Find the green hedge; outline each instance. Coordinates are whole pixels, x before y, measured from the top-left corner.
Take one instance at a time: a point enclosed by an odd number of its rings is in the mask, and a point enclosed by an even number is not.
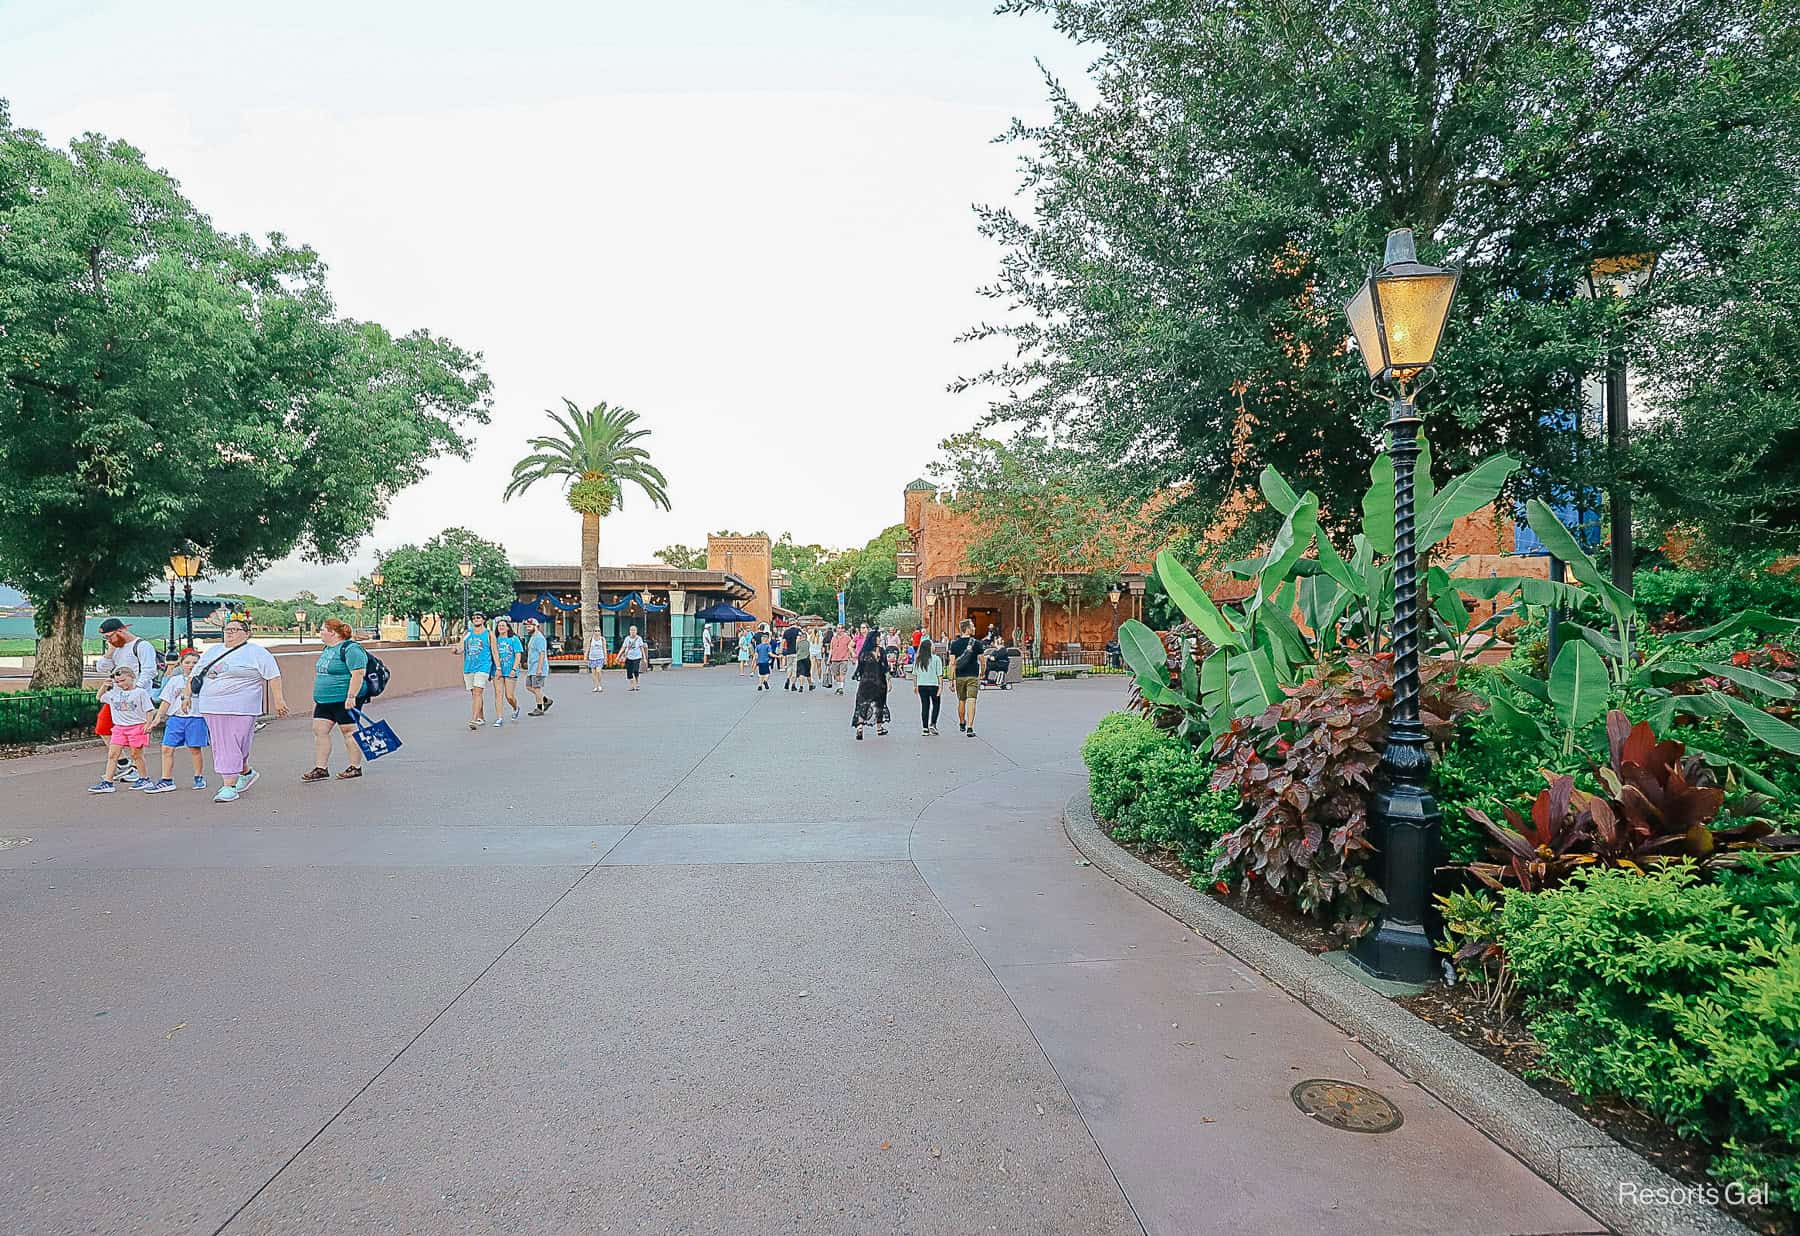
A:
[[[1684,1133],[1723,1147],[1709,1169],[1718,1179],[1769,1186],[1774,1203],[1800,1213],[1800,862],[1764,863],[1702,885],[1691,869],[1679,867],[1647,875],[1617,870],[1584,871],[1568,886],[1537,894],[1510,894],[1500,910],[1500,940],[1529,1025],[1545,1049],[1544,1062],[1582,1095],[1618,1094]]]
[[[92,729],[99,707],[94,692],[83,688],[52,688],[44,690],[0,694],[0,744],[18,744],[38,742],[64,735],[72,731]]]
[[[1090,798],[1096,815],[1110,824],[1114,840],[1152,845],[1176,852],[1189,866],[1197,866],[1219,838],[1239,824],[1238,794],[1208,788],[1214,765],[1187,742],[1157,729],[1148,719],[1133,713],[1110,713],[1083,744],[1082,755],[1089,770]]]
[[[1703,627],[1745,610],[1759,610],[1783,617],[1800,617],[1800,574],[1750,570],[1709,569],[1705,571],[1666,567],[1650,571],[1640,570],[1633,575],[1633,595],[1637,608],[1655,624],[1668,615],[1676,615],[1684,626]]]

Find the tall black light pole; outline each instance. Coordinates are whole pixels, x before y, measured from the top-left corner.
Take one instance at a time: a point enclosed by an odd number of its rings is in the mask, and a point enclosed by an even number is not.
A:
[[[461,577],[463,613],[465,632],[469,627],[471,615],[470,602],[470,583],[474,567],[469,557],[465,555],[459,563],[458,568]]]
[[[176,634],[176,577],[172,567],[165,567],[165,577],[168,583],[168,634],[165,646],[165,658],[174,657]]]
[[[193,581],[200,573],[202,563],[199,555],[190,551],[182,551],[171,555],[168,566],[174,577],[182,581],[185,609],[186,647],[194,647],[193,610]]]
[[[1626,299],[1649,286],[1655,275],[1659,254],[1653,251],[1598,257],[1589,264],[1579,292],[1596,300],[1607,297]],[[1622,350],[1615,348],[1609,351],[1604,387],[1606,440],[1616,468],[1622,465],[1629,446],[1630,433],[1626,365]],[[1610,509],[1611,573],[1614,586],[1629,594],[1632,588],[1633,543],[1631,494],[1623,481],[1615,476],[1610,488]]]
[[[1389,386],[1388,451],[1393,462],[1395,503],[1393,653],[1394,692],[1383,759],[1383,783],[1371,801],[1371,830],[1386,904],[1373,931],[1357,943],[1351,956],[1366,970],[1380,978],[1413,983],[1429,982],[1438,972],[1437,958],[1425,925],[1432,872],[1439,858],[1441,817],[1427,785],[1430,757],[1418,710],[1419,597],[1414,476],[1421,424],[1414,397],[1431,379],[1433,361],[1454,297],[1460,272],[1418,263],[1410,229],[1389,232],[1383,268],[1372,272],[1345,309],[1374,390]]]
[[[384,581],[384,574],[378,562],[376,569],[370,574],[370,581],[373,589],[374,611],[374,620],[372,626],[372,633],[375,640],[379,640],[380,636],[382,617],[381,600],[381,591]]]

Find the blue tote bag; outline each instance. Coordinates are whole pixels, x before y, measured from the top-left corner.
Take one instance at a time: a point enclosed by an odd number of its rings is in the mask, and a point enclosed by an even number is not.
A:
[[[351,708],[347,713],[355,722],[354,738],[366,759],[372,762],[401,748],[402,742],[386,720],[372,720],[359,710]]]

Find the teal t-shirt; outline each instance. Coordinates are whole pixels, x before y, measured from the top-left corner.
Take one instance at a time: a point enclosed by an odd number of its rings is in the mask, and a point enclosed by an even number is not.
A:
[[[478,633],[470,630],[463,639],[463,673],[483,673],[492,674],[494,670],[493,653],[490,633],[485,630]]]
[[[353,671],[367,668],[368,658],[366,651],[354,640],[345,640],[325,650],[317,661],[313,698],[315,703],[342,703],[347,699]]]
[[[496,637],[495,646],[499,661],[498,672],[500,677],[512,677],[515,671],[515,665],[522,659],[524,654],[522,641],[517,636]]]
[[[916,664],[914,670],[915,684],[919,686],[940,686],[943,668],[943,659],[934,650],[928,661],[921,661]]]

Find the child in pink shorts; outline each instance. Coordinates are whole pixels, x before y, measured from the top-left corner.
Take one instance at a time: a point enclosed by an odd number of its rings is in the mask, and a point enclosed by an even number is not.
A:
[[[97,692],[98,701],[109,705],[113,725],[108,740],[105,773],[101,781],[89,787],[89,793],[112,793],[116,790],[110,775],[122,756],[127,754],[140,775],[140,784],[148,788],[153,782],[148,779],[144,751],[148,741],[147,728],[150,715],[155,706],[148,690],[137,685],[135,668],[121,665],[113,672],[110,683]]]

